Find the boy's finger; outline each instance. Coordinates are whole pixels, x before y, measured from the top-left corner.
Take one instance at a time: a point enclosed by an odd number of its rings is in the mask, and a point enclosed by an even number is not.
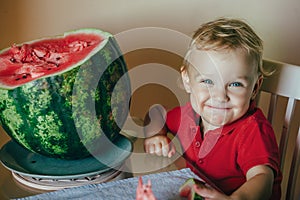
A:
[[[155,148],[155,153],[157,156],[161,156],[162,154],[162,149],[161,145],[156,145]]]
[[[201,196],[207,198],[212,198],[217,194],[215,193],[218,192],[213,189],[204,185],[205,184],[196,184],[192,186],[194,187],[193,188],[196,193]]]
[[[168,157],[170,158],[176,153],[176,149],[173,143],[171,141],[170,145],[170,149],[168,153]]]
[[[171,143],[167,142],[168,143],[163,142],[161,143],[162,147],[162,154],[164,157],[168,157],[170,149],[172,148],[170,148],[171,146],[170,147]]]
[[[168,155],[169,149],[168,145],[166,145],[162,147],[162,155],[165,157],[169,156]]]
[[[149,147],[149,152],[150,154],[154,154],[155,150],[155,148],[153,144],[150,144]]]

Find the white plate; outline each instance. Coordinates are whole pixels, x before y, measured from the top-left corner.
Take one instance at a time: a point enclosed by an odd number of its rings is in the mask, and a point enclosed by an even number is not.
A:
[[[75,160],[67,160],[55,158],[48,157],[29,151],[22,147],[14,141],[10,141],[4,145],[0,151],[0,159],[3,165],[11,171],[21,175],[33,177],[38,178],[61,179],[72,179],[90,176],[108,171],[121,165],[131,154],[133,146],[130,140],[121,135],[113,141],[113,145],[111,145],[106,149],[105,153],[102,152],[94,157],[92,156],[83,159]]]
[[[107,171],[100,174],[94,175],[89,177],[85,177],[77,179],[50,179],[36,178],[24,176],[14,172],[12,174],[15,179],[22,184],[30,187],[33,188],[44,190],[56,190],[80,186],[88,184],[96,184],[105,182],[110,181],[116,179],[120,176],[122,176],[121,166],[119,170],[112,169]]]

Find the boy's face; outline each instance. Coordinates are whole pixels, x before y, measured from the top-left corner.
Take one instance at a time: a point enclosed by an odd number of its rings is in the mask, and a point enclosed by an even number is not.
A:
[[[205,51],[197,50],[193,50],[190,55],[189,59],[190,65],[187,69],[182,72],[182,76],[185,88],[188,93],[190,93],[190,100],[193,108],[197,113],[201,115],[203,124],[205,131],[217,128],[223,125],[233,122],[243,116],[248,110],[251,98],[254,98],[259,88],[262,81],[262,78],[258,76],[257,69],[253,63],[254,63],[244,51],[240,50]]]

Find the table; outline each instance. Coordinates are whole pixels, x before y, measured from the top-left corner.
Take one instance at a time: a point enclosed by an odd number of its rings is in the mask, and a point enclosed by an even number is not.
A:
[[[131,156],[125,161],[124,168],[125,173],[116,178],[119,179],[133,177],[161,172],[165,172],[185,168],[185,162],[183,158],[178,155],[171,159],[167,158],[154,156],[144,153],[143,144],[143,138],[130,138],[133,143],[133,152]],[[0,163],[0,198],[1,200],[24,197],[49,192],[48,190],[44,190],[36,189],[21,184],[14,179],[11,172],[7,169]],[[0,148],[11,139],[6,135],[6,134],[0,126]]]

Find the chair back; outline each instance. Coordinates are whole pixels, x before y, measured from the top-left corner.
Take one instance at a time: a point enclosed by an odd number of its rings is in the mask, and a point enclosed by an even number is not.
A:
[[[261,107],[274,129],[279,147],[281,159],[281,169],[283,174],[282,187],[282,199],[287,200],[300,200],[300,175],[299,171],[300,163],[300,136],[299,132],[300,112],[299,105],[300,107],[300,66],[293,65],[269,60],[264,60],[263,64],[265,68],[275,70],[271,76],[265,78],[262,85],[260,94],[258,96],[258,106]]]

